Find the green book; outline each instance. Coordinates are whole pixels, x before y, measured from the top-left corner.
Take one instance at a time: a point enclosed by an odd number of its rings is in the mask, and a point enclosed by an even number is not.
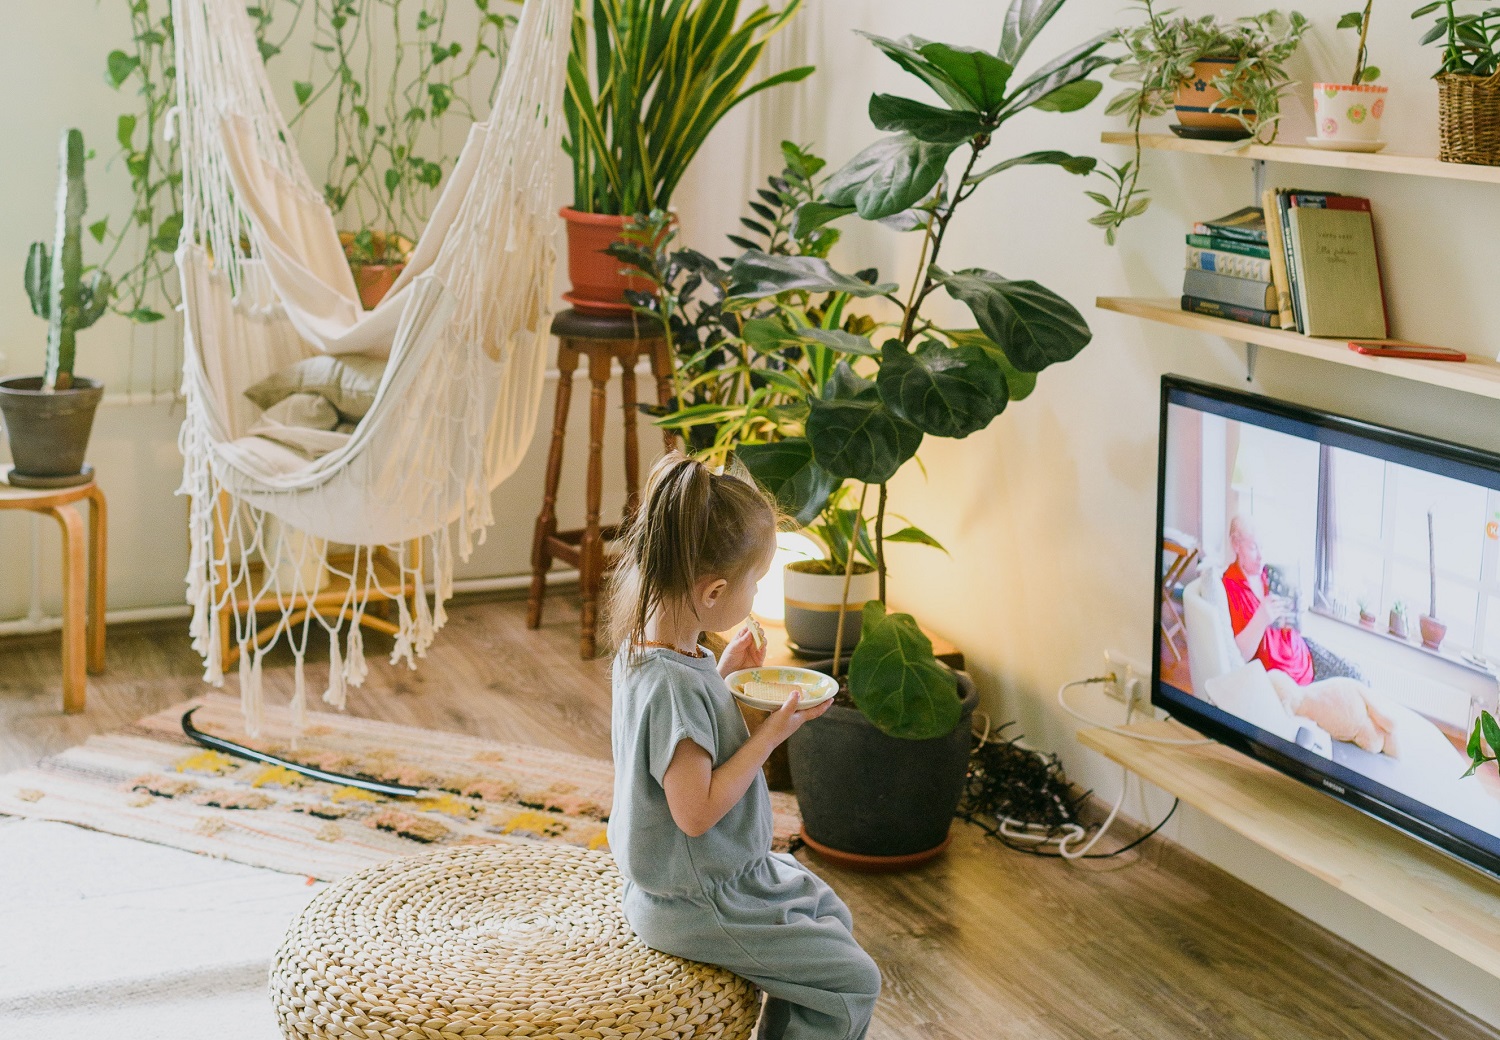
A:
[[[1223,238],[1216,236],[1191,233],[1186,236],[1187,244],[1196,248],[1211,249],[1236,253],[1247,256],[1269,259],[1271,251],[1267,245]]]
[[[1346,339],[1384,339],[1388,331],[1369,200],[1350,197],[1323,197],[1310,195],[1291,195],[1288,222],[1294,271],[1292,279],[1298,302],[1303,332],[1308,335]]]

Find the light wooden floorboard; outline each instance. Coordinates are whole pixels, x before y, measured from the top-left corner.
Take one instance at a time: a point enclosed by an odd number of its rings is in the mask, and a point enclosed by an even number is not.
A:
[[[1500,1034],[1260,893],[1169,842],[1153,841],[1127,863],[1079,868],[1007,852],[968,825],[956,824],[956,838],[947,856],[919,872],[893,877],[859,876],[813,864],[851,905],[859,936],[881,966],[886,986],[870,1040],[1170,1040],[1207,1037],[1276,1040],[1468,1040]],[[609,755],[609,667],[606,661],[583,662],[576,657],[576,607],[565,595],[553,594],[542,630],[524,629],[524,604],[510,599],[468,600],[451,609],[449,625],[417,672],[385,663],[386,641],[369,635],[371,674],[363,689],[350,691],[349,711],[358,715],[601,756]],[[189,647],[183,623],[111,629],[106,675],[91,676],[87,713],[60,715],[60,663],[55,636],[0,641],[0,770],[12,769],[202,692],[201,665]],[[290,658],[276,657],[264,670],[271,698],[291,693]]]

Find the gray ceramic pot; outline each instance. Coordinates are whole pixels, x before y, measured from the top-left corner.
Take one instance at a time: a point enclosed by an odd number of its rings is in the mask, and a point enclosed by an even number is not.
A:
[[[47,393],[42,390],[42,376],[8,378],[0,382],[0,410],[15,467],[16,483],[30,477],[54,485],[73,476],[86,480],[82,473],[95,411],[103,395],[103,386],[94,380],[75,377],[72,388]]]
[[[843,603],[845,580],[843,574],[829,574],[798,569],[799,560],[786,565],[783,578],[786,630],[796,652],[803,656],[832,656],[835,650],[840,609]],[[849,651],[858,643],[862,626],[862,611],[865,603],[879,596],[879,576],[872,568],[851,575],[848,600],[844,618],[844,650]]]
[[[797,731],[788,742],[791,772],[803,819],[803,836],[819,855],[848,867],[874,871],[905,869],[935,857],[946,846],[950,827],[963,791],[972,741],[972,716],[978,700],[974,684],[965,672],[957,673],[963,713],[957,726],[946,736],[925,740],[906,740],[885,735],[855,708],[836,705]],[[826,671],[831,661],[814,666]]]

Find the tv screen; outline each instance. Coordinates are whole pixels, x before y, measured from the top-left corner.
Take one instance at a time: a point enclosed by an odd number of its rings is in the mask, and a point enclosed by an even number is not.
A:
[[[1163,381],[1159,467],[1154,704],[1196,729],[1254,756],[1492,874],[1500,874],[1500,776],[1492,763],[1468,778],[1467,738],[1480,709],[1496,710],[1500,653],[1500,457],[1465,447],[1168,375]]]

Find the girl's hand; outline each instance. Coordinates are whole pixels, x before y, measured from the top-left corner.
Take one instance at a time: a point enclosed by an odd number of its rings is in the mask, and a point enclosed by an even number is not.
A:
[[[722,678],[740,669],[759,667],[765,662],[766,649],[763,645],[757,646],[751,629],[747,626],[739,631],[726,647],[719,661],[718,671]]]
[[[793,692],[776,712],[770,714],[756,729],[756,736],[765,735],[764,739],[771,741],[773,747],[784,742],[806,722],[819,717],[833,705],[833,697],[809,709],[799,711],[800,693]]]

